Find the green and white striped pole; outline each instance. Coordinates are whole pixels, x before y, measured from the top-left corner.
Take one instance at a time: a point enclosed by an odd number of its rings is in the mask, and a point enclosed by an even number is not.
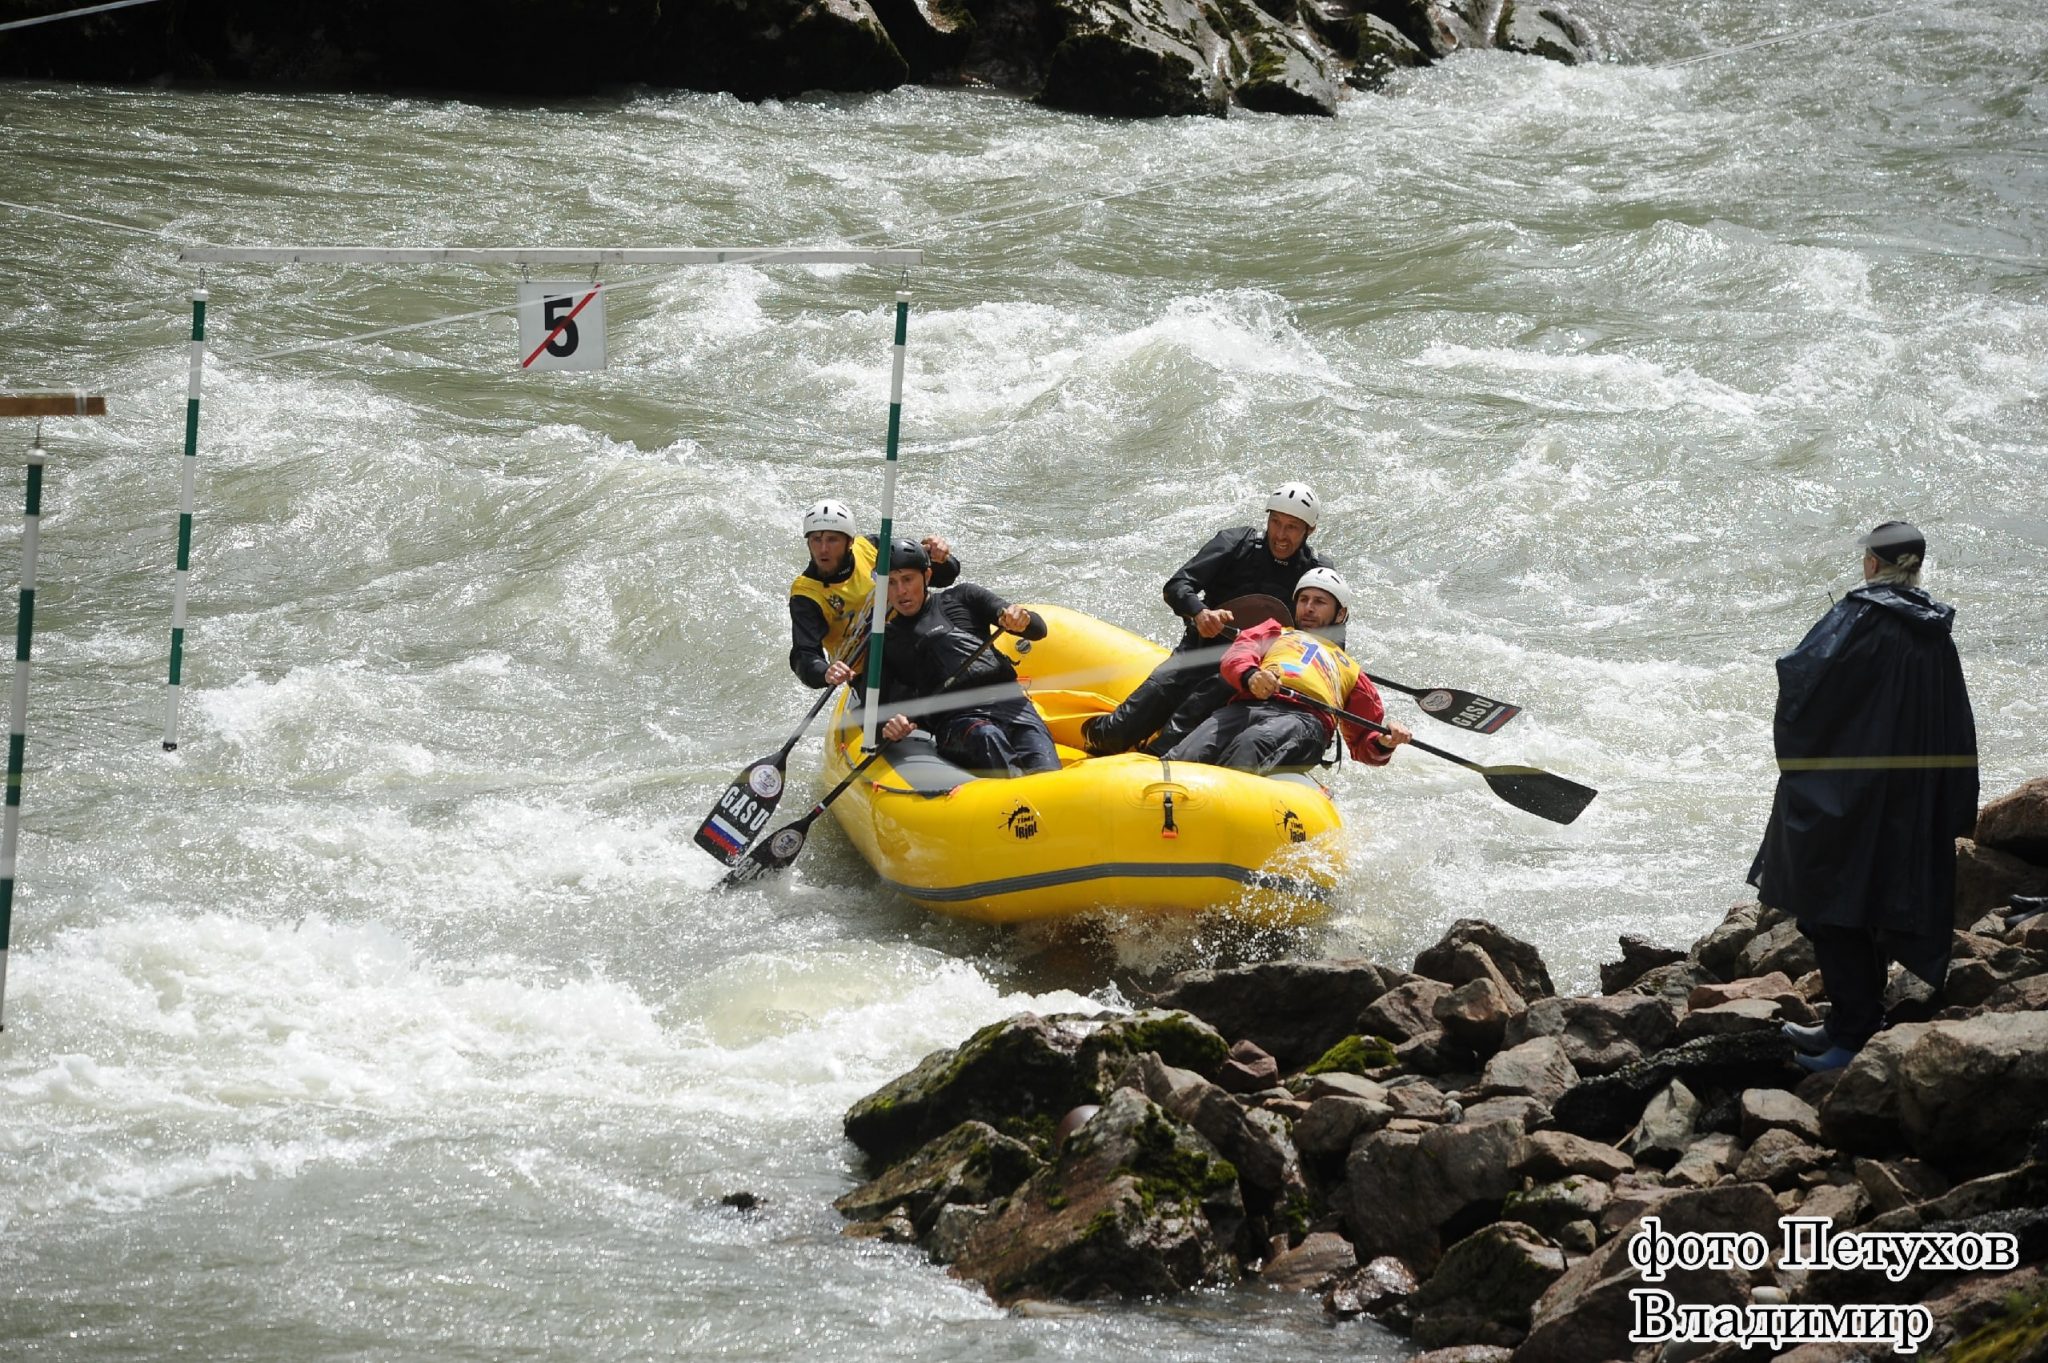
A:
[[[892,362],[891,394],[886,444],[886,458],[879,549],[874,566],[874,585],[871,600],[871,621],[886,620],[888,572],[893,536],[893,514],[896,484],[910,293],[905,287],[896,293],[895,329]],[[885,628],[871,630],[872,643],[868,650],[867,701],[863,730],[864,750],[873,754],[878,742],[881,682],[886,634]]]
[[[163,749],[168,752],[177,749],[178,726],[195,492],[200,404],[205,345],[205,314],[208,294],[204,287],[193,290],[185,442],[181,478],[179,519]]]
[[[27,485],[23,534],[23,566],[19,599],[15,661],[10,712],[10,735],[4,817],[4,827],[0,827],[0,1029],[4,1029],[4,1006],[12,908],[16,877],[20,806],[25,758],[26,726],[42,481],[45,453],[40,444],[31,447],[27,463]]]

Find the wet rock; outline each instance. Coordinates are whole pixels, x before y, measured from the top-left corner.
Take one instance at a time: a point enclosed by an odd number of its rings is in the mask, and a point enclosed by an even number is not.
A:
[[[1358,1139],[1346,1161],[1346,1180],[1332,1198],[1362,1256],[1391,1254],[1421,1265],[1435,1262],[1447,1238],[1456,1239],[1494,1218],[1504,1197],[1519,1187],[1520,1179],[1511,1171],[1520,1160],[1523,1131],[1511,1122],[1442,1126],[1414,1135],[1390,1127]]]
[[[1622,956],[1620,961],[1599,966],[1600,987],[1602,995],[1616,995],[1626,990],[1654,968],[1684,961],[1686,954],[1683,950],[1659,945],[1633,934],[1623,934],[1618,938]]]
[[[1587,1359],[1629,1359],[1636,1348],[1628,1338],[1634,1311],[1628,1292],[1646,1286],[1627,1259],[1630,1235],[1618,1235],[1567,1269],[1532,1308],[1530,1333],[1517,1350],[1515,1363],[1582,1363]],[[1768,1189],[1756,1184],[1732,1184],[1671,1195],[1658,1203],[1657,1214],[1666,1233],[1755,1231],[1775,1243],[1778,1206]],[[1751,1278],[1742,1272],[1692,1271],[1674,1268],[1659,1285],[1678,1301],[1694,1305],[1740,1304],[1747,1301]]]
[[[1883,1154],[1887,1147],[1899,1147],[1948,1169],[1987,1170],[2009,1166],[2030,1144],[2031,1127],[2048,1105],[2048,1013],[1995,1014],[1961,1021],[1910,1024],[1881,1031],[1850,1064],[1820,1107],[1823,1134],[1838,1148]]]
[[[1260,1272],[1259,1279],[1264,1285],[1286,1291],[1323,1291],[1358,1268],[1356,1255],[1350,1243],[1341,1236],[1328,1232],[1315,1232],[1305,1237],[1302,1242],[1269,1260]]]
[[[1245,1186],[1273,1194],[1301,1183],[1296,1154],[1283,1120],[1260,1111],[1245,1109],[1222,1088],[1189,1071],[1165,1065],[1155,1054],[1140,1055],[1126,1072],[1123,1081],[1142,1092],[1172,1116],[1197,1131],[1235,1167]]]
[[[1768,1085],[1799,1073],[1789,1062],[1790,1046],[1775,1032],[1706,1037],[1657,1052],[1612,1073],[1582,1080],[1552,1104],[1552,1122],[1559,1128],[1596,1139],[1614,1141],[1634,1125],[1651,1095],[1680,1077],[1692,1088],[1744,1088]]]
[[[1293,1135],[1296,1146],[1303,1155],[1314,1158],[1346,1154],[1357,1137],[1380,1129],[1397,1114],[1386,1102],[1332,1095],[1317,1099],[1295,1125]]]
[[[1391,989],[1363,1010],[1358,1019],[1357,1029],[1362,1035],[1383,1037],[1397,1044],[1439,1030],[1433,1010],[1436,1002],[1450,992],[1449,987],[1435,980],[1416,979]]]
[[[2012,894],[2040,896],[2048,893],[2048,868],[2001,850],[1981,845],[1968,839],[1958,839],[1954,924],[1959,927],[1966,927],[1985,914],[2005,907]]]
[[[950,1264],[957,1260],[974,1232],[993,1213],[988,1206],[949,1203],[939,1208],[924,1242],[933,1263]]]
[[[1700,1135],[1690,1143],[1676,1161],[1663,1173],[1666,1186],[1678,1188],[1712,1186],[1733,1175],[1746,1153],[1746,1145],[1735,1135],[1722,1133]]]
[[[1637,994],[1622,994],[1609,997],[1543,1000],[1534,1005],[1508,1029],[1507,1044],[1511,1046],[1537,1035],[1556,1035],[1564,1042],[1567,1056],[1580,1075],[1610,1073],[1669,1043],[1674,1034],[1682,1009],[1666,998]]]
[[[1057,1163],[1040,1170],[992,1216],[973,1230],[952,1269],[957,1275],[980,1282],[997,1302],[1006,1304],[1025,1298],[1078,1300],[1100,1295],[1131,1297],[1159,1295],[1236,1279],[1236,1261],[1230,1248],[1244,1222],[1236,1172],[1211,1144],[1134,1089],[1118,1089],[1105,1101],[1102,1111],[1071,1138]]]
[[[1531,0],[1504,0],[1494,36],[1494,45],[1501,49],[1541,57],[1568,65],[1581,65],[1593,60],[1594,46],[1591,31],[1564,7],[1553,3],[1535,3]]]
[[[1382,1083],[1348,1071],[1336,1070],[1308,1077],[1302,1092],[1312,1102],[1331,1096],[1353,1097],[1376,1103],[1385,1103],[1389,1089]]]
[[[2048,777],[2038,777],[2025,782],[2014,790],[1990,801],[1980,809],[1973,836],[1979,846],[2015,856],[2040,866],[2048,867]]]
[[[907,1214],[900,1210],[895,1210],[876,1220],[852,1222],[842,1228],[841,1234],[847,1238],[879,1240],[884,1243],[908,1245],[916,1243],[919,1237],[916,1227]]]
[[[1556,992],[1538,949],[1483,919],[1459,919],[1437,943],[1417,956],[1414,973],[1455,986],[1489,973],[1524,1003],[1553,996]],[[1463,951],[1467,947],[1477,947],[1493,970],[1489,971]]]
[[[843,1215],[856,1221],[876,1221],[898,1210],[910,1219],[918,1237],[930,1231],[941,1209],[948,1204],[981,1204],[1011,1193],[1036,1171],[1041,1162],[1026,1144],[1005,1137],[985,1123],[970,1120],[941,1135],[875,1179],[841,1196],[834,1204]]]
[[[1676,1162],[1694,1140],[1701,1105],[1698,1099],[1684,1083],[1674,1079],[1647,1103],[1628,1147],[1629,1152],[1637,1162],[1665,1168]]]
[[[1411,1297],[1418,1287],[1417,1279],[1404,1262],[1394,1256],[1380,1256],[1341,1278],[1329,1289],[1324,1298],[1324,1311],[1339,1319],[1350,1319],[1365,1313],[1379,1314]]]
[[[1553,1037],[1538,1037],[1494,1056],[1483,1071],[1478,1091],[1480,1097],[1529,1096],[1548,1105],[1572,1087],[1579,1079],[1561,1041]]]
[[[1688,1008],[1708,1008],[1742,999],[1766,999],[1784,1005],[1794,1003],[1804,1004],[1805,1000],[1798,993],[1793,978],[1782,971],[1773,971],[1724,983],[1702,983],[1692,990],[1687,1000]]]
[[[1740,976],[1758,976],[1781,973],[1795,978],[1817,968],[1817,961],[1812,943],[1798,928],[1796,923],[1788,920],[1762,930],[1746,944],[1737,955],[1735,968]]]
[[[973,15],[965,6],[946,3],[942,0],[868,0],[872,8],[905,61],[911,81],[954,80],[967,59],[978,27]]]
[[[1826,1218],[1837,1231],[1851,1227],[1869,1207],[1869,1200],[1863,1189],[1855,1184],[1842,1185],[1823,1185],[1812,1190],[1800,1203],[1797,1214],[1803,1217]]]
[[[1574,1173],[1553,1182],[1539,1183],[1529,1189],[1508,1194],[1502,1205],[1502,1219],[1528,1224],[1554,1240],[1570,1226],[1579,1223],[1597,1223],[1613,1198],[1609,1184],[1600,1178]]]
[[[1690,1010],[1680,1024],[1676,1035],[1680,1043],[1707,1037],[1722,1037],[1756,1033],[1776,1036],[1782,1024],[1778,1014],[1778,1005],[1771,1000],[1751,998]]]
[[[1437,1001],[1433,1010],[1435,1019],[1449,1037],[1479,1055],[1490,1055],[1500,1048],[1511,1015],[1521,1010],[1510,999],[1510,993],[1492,978],[1480,977],[1455,987]]]
[[[1247,109],[1267,113],[1334,116],[1339,90],[1325,66],[1295,33],[1262,8],[1250,12],[1256,23],[1241,23],[1230,36],[1228,67],[1235,79],[1234,102]],[[1285,0],[1265,0],[1270,4],[1280,4]]]
[[[1500,1121],[1509,1121],[1526,1131],[1535,1129],[1547,1121],[1550,1114],[1549,1106],[1537,1099],[1527,1096],[1502,1096],[1473,1102],[1464,1108],[1461,1120],[1474,1125]]]
[[[1051,51],[1037,99],[1046,105],[1078,112],[1143,117],[1224,113],[1230,91],[1205,51],[1217,38],[1195,5],[1185,0],[1162,0],[1139,9],[1097,0],[1051,0],[1065,33]]]
[[[1152,1011],[1123,1017],[1021,1015],[983,1028],[957,1049],[937,1052],[856,1104],[848,1112],[843,1126],[848,1139],[879,1164],[892,1164],[927,1141],[965,1121],[984,1121],[1016,1139],[1048,1141],[1059,1118],[1075,1107],[1102,1100],[1109,1075],[1133,1054],[1157,1052],[1169,1063],[1204,1072],[1221,1063],[1228,1050],[1220,1036],[1188,1015]]]
[[[1574,1174],[1609,1180],[1634,1170],[1634,1160],[1612,1146],[1558,1131],[1540,1131],[1528,1136],[1515,1171],[1542,1182],[1564,1179]]]
[[[1224,970],[1191,972],[1178,977],[1156,1002],[1162,1007],[1186,1010],[1231,1040],[1248,1039],[1272,1055],[1285,1071],[1303,1067],[1354,1032],[1352,1020],[1390,988],[1406,981],[1408,976],[1364,960],[1270,962]]]
[[[1523,1223],[1506,1221],[1487,1226],[1449,1248],[1432,1276],[1411,1299],[1414,1342],[1426,1349],[1458,1344],[1475,1344],[1511,1347],[1526,1337],[1531,1307],[1565,1271],[1564,1253],[1534,1229]]]
[[[1809,1143],[1821,1140],[1818,1113],[1814,1108],[1783,1089],[1769,1088],[1751,1088],[1740,1094],[1740,1133],[1745,1140],[1753,1141],[1767,1130],[1785,1128]]]
[[[1239,1041],[1230,1048],[1229,1056],[1216,1073],[1216,1082],[1228,1092],[1245,1094],[1254,1093],[1277,1086],[1280,1075],[1278,1064],[1270,1055],[1250,1041]]]
[[[1424,1075],[1439,1076],[1473,1071],[1478,1067],[1478,1057],[1466,1046],[1440,1030],[1416,1037],[1397,1046],[1392,1054],[1402,1070]]]
[[[1743,949],[1759,931],[1764,911],[1762,904],[1751,902],[1730,907],[1720,924],[1694,945],[1688,959],[1713,981],[1727,981],[1740,976],[1736,961]]]
[[[1948,1181],[1935,1169],[1919,1160],[1884,1161],[1858,1158],[1853,1165],[1857,1182],[1868,1198],[1873,1211],[1880,1215],[1934,1199],[1948,1190]],[[1987,1207],[1978,1210],[1999,1209]]]
[[[1734,1177],[1739,1181],[1761,1183],[1780,1190],[1792,1187],[1801,1175],[1825,1167],[1829,1158],[1828,1152],[1811,1145],[1790,1130],[1774,1129],[1765,1132],[1752,1142],[1734,1172]]]
[[[1998,987],[1981,1005],[1985,1011],[2000,1012],[2048,1011],[2048,974],[2038,974]]]

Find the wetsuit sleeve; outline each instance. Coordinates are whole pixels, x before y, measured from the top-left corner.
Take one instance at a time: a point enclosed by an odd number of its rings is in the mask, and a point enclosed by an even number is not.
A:
[[[1028,625],[1019,637],[1026,640],[1035,641],[1044,639],[1048,632],[1048,626],[1044,619],[1036,612],[1027,609]]]
[[[949,587],[959,580],[962,571],[959,555],[952,552],[945,562],[932,564],[929,586],[935,590]]]
[[[1384,766],[1391,760],[1393,753],[1377,744],[1375,731],[1346,723],[1342,725],[1348,748],[1355,759],[1372,766]],[[1384,722],[1384,705],[1375,685],[1362,674],[1347,697],[1343,708],[1349,713],[1374,723]]]
[[[1249,695],[1246,685],[1249,676],[1258,669],[1268,648],[1283,630],[1278,620],[1268,620],[1242,631],[1225,651],[1219,673],[1233,688],[1239,696]]]
[[[1233,561],[1250,529],[1241,527],[1218,532],[1202,548],[1168,579],[1163,593],[1166,604],[1183,620],[1190,620],[1204,608],[1204,595],[1219,579],[1223,571]]]
[[[789,601],[792,641],[789,657],[790,668],[801,683],[812,689],[822,689],[825,684],[824,677],[830,660],[824,655],[823,642],[828,627],[823,613],[816,602],[801,596],[792,596]]]

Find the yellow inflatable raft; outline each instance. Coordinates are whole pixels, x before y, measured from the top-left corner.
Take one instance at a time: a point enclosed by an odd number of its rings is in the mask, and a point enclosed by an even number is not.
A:
[[[1263,776],[1135,754],[1090,758],[1080,751],[1078,728],[1086,717],[1108,711],[1148,675],[1167,650],[1113,625],[1058,606],[1035,605],[1050,631],[1035,644],[1004,635],[997,646],[1015,664],[1027,691],[1060,745],[1063,769],[1014,779],[978,778],[942,759],[922,730],[886,752],[831,806],[839,824],[885,884],[931,910],[998,924],[1051,919],[1102,908],[1184,914],[1220,909],[1262,925],[1288,925],[1321,916],[1342,868],[1343,840],[1340,817],[1325,786],[1308,775]],[[837,784],[863,756],[859,711],[842,695],[828,739],[823,781]]]

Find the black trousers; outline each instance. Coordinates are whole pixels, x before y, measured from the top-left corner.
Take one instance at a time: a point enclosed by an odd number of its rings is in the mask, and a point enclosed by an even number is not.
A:
[[[1199,762],[1263,774],[1278,770],[1296,770],[1310,768],[1321,758],[1327,734],[1319,716],[1288,703],[1268,701],[1230,703],[1202,721],[1187,737],[1163,755],[1167,761]]]
[[[1218,673],[1227,642],[1200,641],[1193,647],[1184,643],[1171,654],[1120,704],[1108,714],[1089,722],[1087,737],[1091,750],[1101,753],[1122,752],[1137,748],[1158,732],[1158,740],[1147,746],[1155,753],[1164,752],[1235,694]]]
[[[1836,1045],[1857,1051],[1884,1026],[1883,1000],[1888,978],[1889,961],[1875,934],[1864,928],[1802,923],[1800,929],[1813,943],[1825,993],[1831,1007],[1826,1023],[1828,1036]]]

